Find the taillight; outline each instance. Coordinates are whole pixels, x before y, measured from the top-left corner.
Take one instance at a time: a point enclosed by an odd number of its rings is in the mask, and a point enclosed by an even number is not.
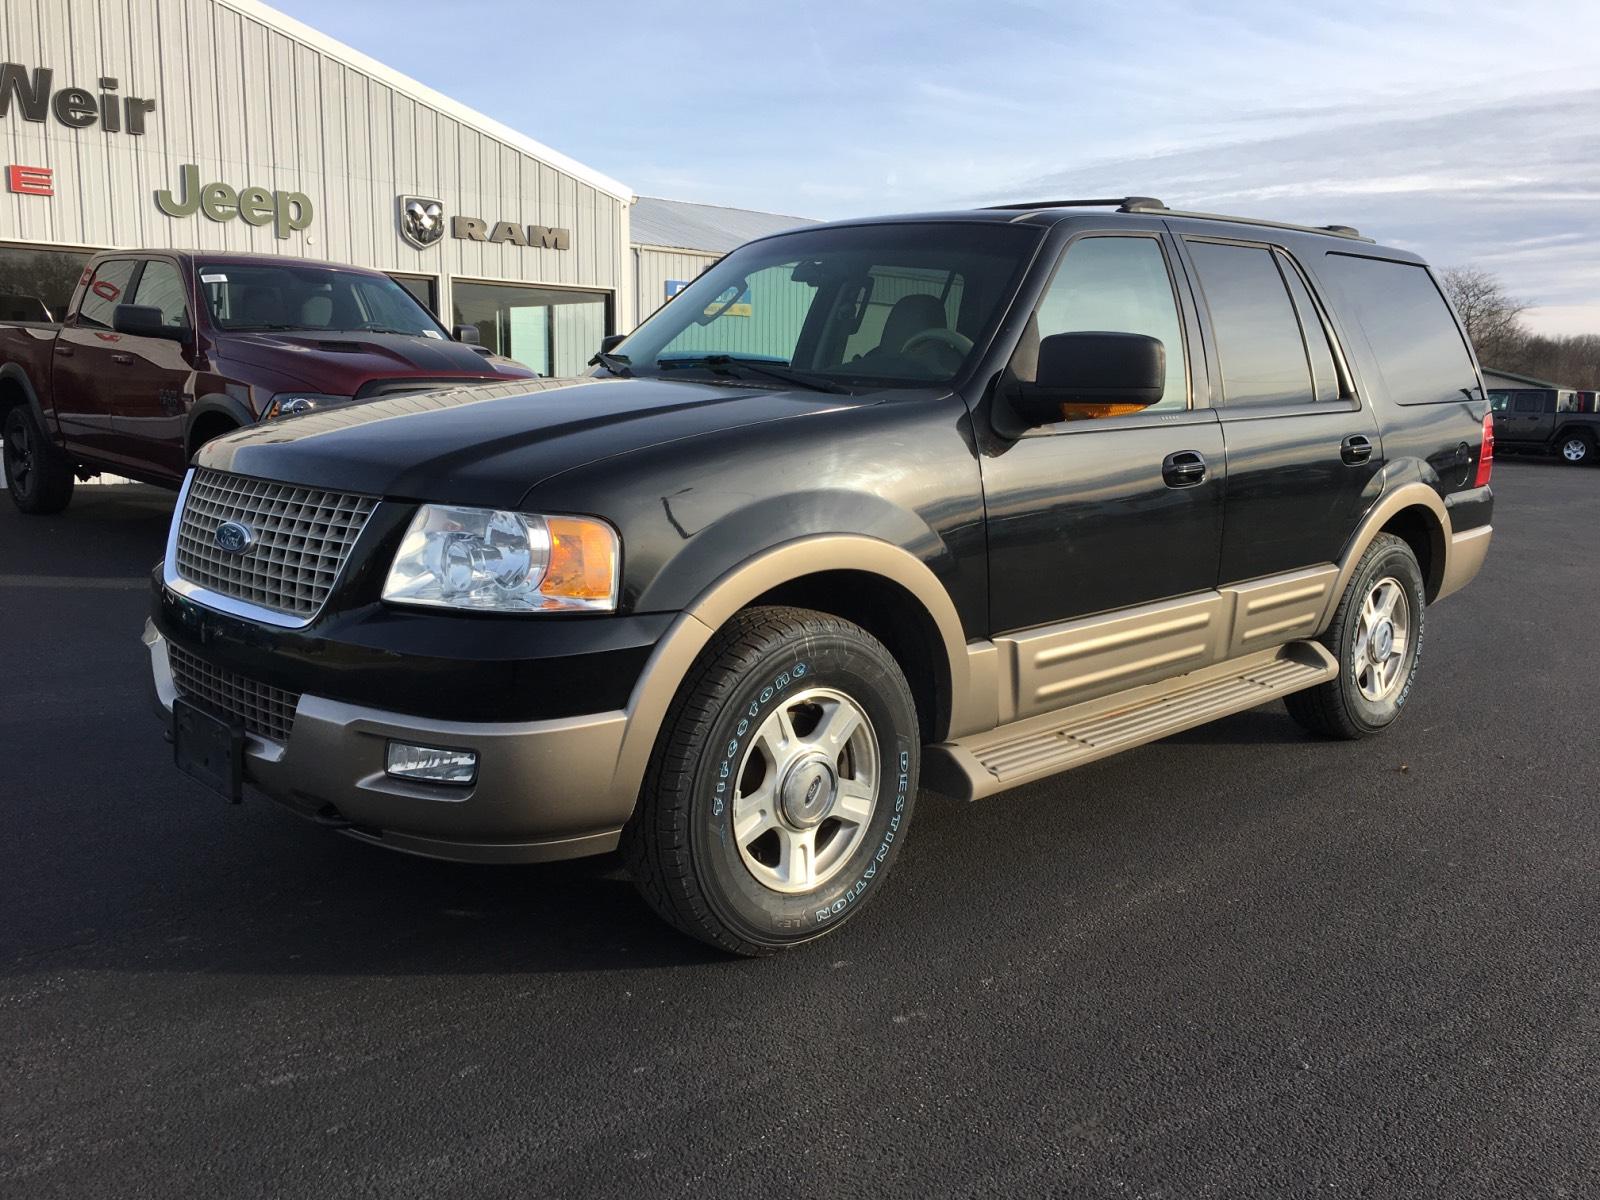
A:
[[[1492,412],[1484,414],[1480,452],[1474,486],[1480,488],[1489,484],[1492,472],[1495,438]]]

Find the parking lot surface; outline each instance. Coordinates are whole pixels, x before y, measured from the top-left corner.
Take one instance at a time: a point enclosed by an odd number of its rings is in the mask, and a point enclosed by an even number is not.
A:
[[[1600,1194],[1600,766],[1594,731],[1599,707],[1600,473],[1537,461],[1497,465],[1497,538],[1482,577],[1428,614],[1422,672],[1404,720],[1384,738],[1352,745],[1310,739],[1274,704],[974,806],[924,796],[890,889],[835,938],[777,960],[731,961],[674,934],[649,915],[612,859],[530,868],[456,866],[406,857],[341,838],[255,797],[232,809],[176,773],[148,703],[140,628],[173,500],[150,488],[84,488],[63,518],[25,519],[0,500],[0,1197],[640,1196],[644,1195],[1579,1196]]]

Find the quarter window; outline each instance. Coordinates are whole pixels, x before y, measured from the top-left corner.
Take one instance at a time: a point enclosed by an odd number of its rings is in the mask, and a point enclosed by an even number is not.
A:
[[[127,302],[126,291],[136,264],[136,260],[111,260],[101,264],[84,293],[77,317],[77,323],[82,326],[107,329],[112,328],[112,315],[116,306]]]
[[[1229,406],[1310,402],[1318,395],[1299,318],[1273,252],[1259,247],[1193,241],[1188,246],[1197,268],[1218,349],[1225,402]],[[1323,352],[1328,352],[1324,335]]]
[[[184,328],[188,325],[187,308],[183,278],[174,265],[163,260],[151,260],[146,262],[132,301],[135,305],[159,308],[163,325],[172,328]]]
[[[1165,348],[1167,373],[1162,399],[1142,411],[1169,411],[1187,408],[1188,394],[1185,347],[1175,295],[1162,246],[1157,238],[1103,236],[1082,238],[1071,245],[1035,315],[1039,338],[1070,332],[1116,332],[1141,334],[1159,339]],[[1116,406],[1070,406],[1073,417],[1115,415],[1126,410]]]

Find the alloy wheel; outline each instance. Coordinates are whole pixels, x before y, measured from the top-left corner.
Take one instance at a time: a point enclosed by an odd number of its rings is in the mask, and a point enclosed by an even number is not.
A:
[[[781,893],[808,892],[825,884],[843,868],[864,837],[875,810],[881,768],[878,743],[868,716],[847,694],[818,687],[785,697],[767,716],[754,733],[740,763],[733,805],[733,830],[743,864],[762,886]]]
[[[1374,584],[1363,601],[1358,623],[1353,651],[1353,671],[1358,689],[1368,701],[1378,703],[1390,698],[1403,682],[1411,627],[1411,604],[1404,586],[1394,576],[1385,576]]]
[[[5,462],[7,485],[25,495],[33,472],[33,449],[27,420],[11,422],[11,435],[5,441]]]
[[[1570,463],[1580,463],[1588,457],[1589,451],[1588,443],[1582,437],[1573,437],[1566,440],[1563,444],[1561,452],[1566,461]]]

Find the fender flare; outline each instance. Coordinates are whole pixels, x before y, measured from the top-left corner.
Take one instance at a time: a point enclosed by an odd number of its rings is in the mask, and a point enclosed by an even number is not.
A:
[[[969,652],[955,604],[928,566],[907,551],[889,543],[861,535],[833,534],[805,537],[768,549],[732,568],[703,590],[674,622],[655,649],[636,684],[627,709],[628,720],[610,786],[610,800],[624,821],[632,811],[651,755],[674,698],[696,657],[719,629],[735,612],[779,585],[822,570],[854,570],[878,576],[904,589],[924,608],[937,629],[948,666],[952,706],[952,730],[969,721],[965,712],[973,693]]]
[[[1426,483],[1414,481],[1405,483],[1384,495],[1368,510],[1340,561],[1338,574],[1320,627],[1326,628],[1363,555],[1385,525],[1403,510],[1419,508],[1427,512],[1435,561],[1428,582],[1429,587],[1438,587],[1438,581],[1447,577],[1453,525],[1448,510],[1437,492]]]
[[[15,383],[21,390],[41,429],[53,439],[57,438],[59,432],[45,414],[42,404],[30,379],[20,365],[8,362],[0,366],[0,383]]]
[[[235,398],[218,394],[209,394],[196,400],[186,418],[184,428],[185,460],[192,458],[196,448],[192,444],[193,431],[197,422],[209,415],[219,413],[225,415],[239,428],[245,428],[255,423],[255,419],[244,404]]]

